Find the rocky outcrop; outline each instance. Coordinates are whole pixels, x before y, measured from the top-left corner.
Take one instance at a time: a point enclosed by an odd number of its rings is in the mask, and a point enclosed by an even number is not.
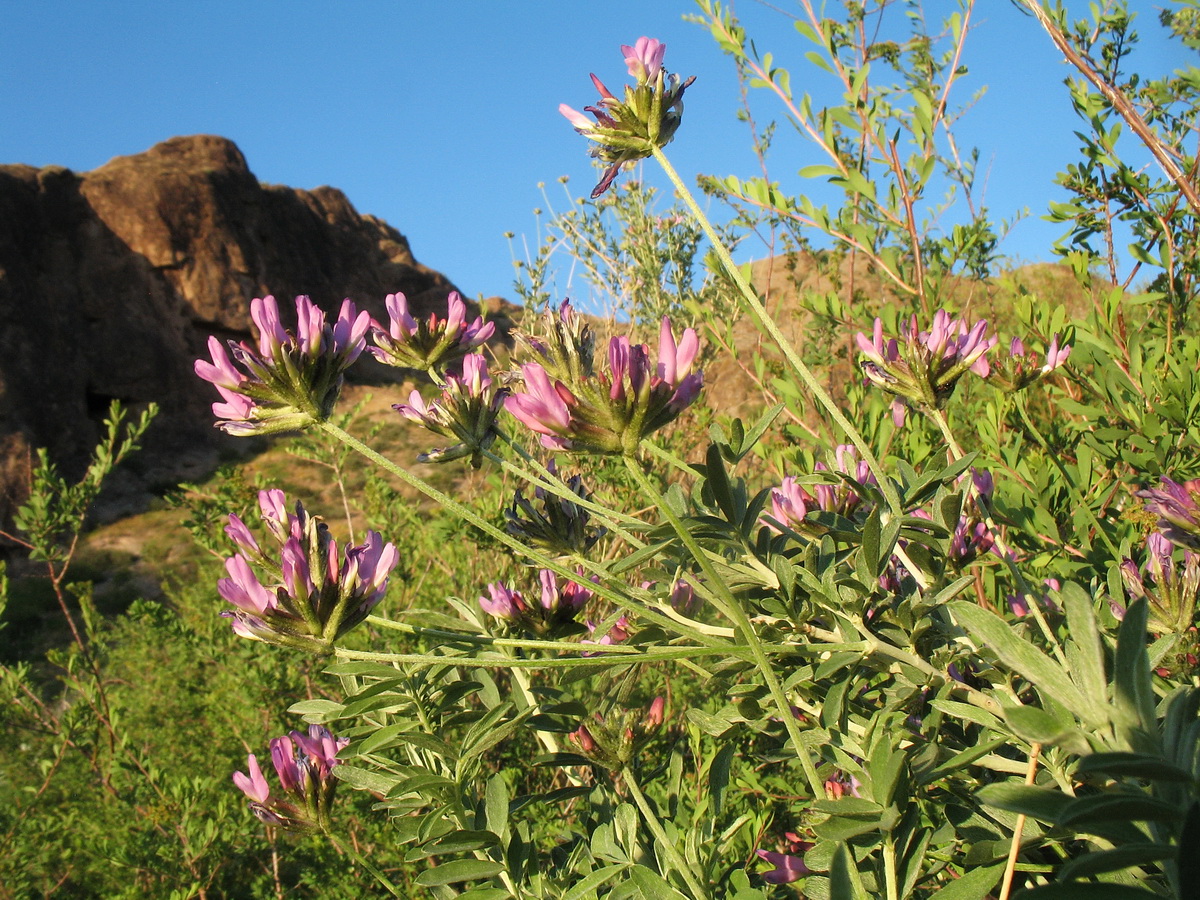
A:
[[[163,485],[211,468],[225,438],[212,427],[208,406],[216,397],[191,371],[210,333],[231,337],[249,334],[249,300],[272,292],[282,301],[304,292],[330,312],[347,296],[382,318],[384,295],[402,290],[418,313],[442,305],[453,286],[446,277],[417,263],[404,236],[384,221],[358,213],[341,192],[325,186],[311,191],[259,184],[234,143],[214,136],[175,137],[137,155],[117,158],[89,173],[76,173],[60,167],[0,166],[0,522],[6,522],[23,493],[32,449],[45,446],[67,475],[79,473],[98,437],[97,427],[113,398],[135,409],[153,401],[163,408],[134,467],[138,479]]]

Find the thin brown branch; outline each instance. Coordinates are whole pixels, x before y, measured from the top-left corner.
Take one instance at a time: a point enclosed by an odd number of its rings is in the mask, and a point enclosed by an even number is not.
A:
[[[1200,215],[1200,196],[1195,185],[1176,163],[1161,140],[1147,124],[1129,99],[1117,88],[1101,75],[1091,63],[1075,50],[1062,30],[1041,4],[1035,0],[1020,0],[1021,5],[1028,9],[1037,19],[1064,57],[1085,77],[1124,120],[1152,154],[1163,171],[1183,195],[1195,214]]]

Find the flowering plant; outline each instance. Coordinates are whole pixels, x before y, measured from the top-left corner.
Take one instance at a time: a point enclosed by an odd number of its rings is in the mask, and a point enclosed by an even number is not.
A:
[[[329,497],[289,504],[280,490],[254,495],[248,484],[198,488],[193,521],[219,518],[236,552],[202,589],[182,590],[214,622],[221,597],[234,627],[211,630],[222,652],[210,652],[164,608],[131,619],[200,657],[188,685],[222,671],[233,691],[187,691],[240,720],[219,735],[229,745],[267,727],[262,710],[287,693],[308,727],[271,740],[271,766],[251,755],[233,779],[267,832],[241,844],[194,810],[219,724],[179,752],[174,767],[153,766],[115,726],[114,702],[166,666],[140,664],[109,680],[100,666],[141,643],[129,631],[99,640],[87,593],[64,588],[63,567],[99,476],[76,487],[39,468],[41,491],[19,518],[78,642],[57,707],[5,682],[8,704],[54,737],[53,756],[20,790],[36,798],[79,753],[83,772],[147,821],[193,873],[204,847],[221,847],[219,868],[249,858],[220,890],[280,896],[293,884],[334,897],[365,892],[320,885],[338,867],[371,874],[391,894],[551,900],[652,897],[758,900],[799,895],[837,900],[984,900],[1011,896],[1191,900],[1200,887],[1189,853],[1200,821],[1196,611],[1200,345],[1186,312],[1187,242],[1160,232],[1171,301],[1089,289],[1078,310],[992,278],[996,233],[981,204],[927,204],[941,176],[969,195],[974,178],[950,133],[970,5],[938,35],[881,45],[858,6],[840,23],[805,8],[799,30],[847,103],[829,111],[792,94],[788,74],[752,44],[727,9],[704,3],[705,21],[752,88],[767,88],[823,159],[800,177],[825,179],[844,202],[829,211],[784,179],[705,179],[703,188],[739,211],[728,232],[715,229],[663,150],[679,129],[683,84],[665,74],[663,45],[647,38],[621,49],[634,83],[620,100],[604,89],[585,131],[606,167],[603,188],[631,158],[650,158],[665,171],[713,279],[708,289],[642,293],[676,262],[658,243],[614,278],[639,306],[597,347],[603,326],[567,301],[525,319],[513,352],[458,298],[422,323],[392,294],[387,325],[368,323],[347,303],[332,325],[305,299],[293,333],[264,299],[253,306],[257,343],[213,344],[196,371],[223,395],[216,414],[235,435],[307,427],[310,455],[343,503],[345,524],[309,514]],[[378,358],[433,381],[386,414],[405,428],[364,429],[356,418],[330,415],[345,370],[370,331]],[[775,230],[809,251],[793,254],[799,346],[785,332],[792,307],[733,261],[726,236]],[[1185,193],[1153,194],[1140,168],[1113,178],[1143,229],[1178,226]],[[1085,181],[1123,148],[1110,130],[1071,178],[1086,199]],[[415,469],[396,463],[395,442],[427,441],[426,431],[447,439]],[[1059,33],[1066,45],[1125,26],[1103,11],[1091,26]],[[599,217],[559,220],[607,254]],[[1089,128],[1128,108],[1085,98]],[[1004,353],[978,310],[986,297],[988,321],[1020,332]],[[295,495],[317,479],[263,465]],[[155,701],[131,713],[169,728]],[[199,896],[203,872],[175,893]],[[120,456],[116,437],[94,466]],[[646,209],[639,234],[659,227]],[[1120,61],[1122,41],[1101,55]]]

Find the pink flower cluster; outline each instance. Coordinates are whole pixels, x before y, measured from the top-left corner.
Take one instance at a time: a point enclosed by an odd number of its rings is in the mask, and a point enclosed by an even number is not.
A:
[[[296,297],[296,334],[285,330],[275,298],[270,296],[251,301],[251,318],[258,332],[257,348],[243,342],[229,341],[227,350],[215,336],[208,339],[211,361],[196,360],[195,373],[213,384],[223,399],[211,407],[221,429],[239,436],[295,430],[330,415],[339,394],[345,371],[363,351],[370,318],[367,312],[358,312],[350,299],[344,301],[335,323],[327,323],[325,313],[306,296]]]
[[[989,376],[989,382],[999,388],[1009,391],[1020,391],[1064,365],[1070,356],[1071,347],[1067,345],[1059,346],[1059,337],[1056,333],[1053,337],[1044,357],[1026,349],[1024,342],[1015,336],[1010,343],[1008,357],[1000,359]]]
[[[218,594],[236,608],[223,614],[232,619],[234,632],[246,638],[323,652],[350,629],[362,621],[386,593],[388,577],[398,562],[398,552],[392,543],[384,543],[378,533],[370,530],[363,545],[349,546],[340,555],[338,544],[322,521],[307,514],[300,502],[290,514],[282,490],[267,490],[258,494],[262,519],[278,547],[278,555],[265,553],[248,527],[238,516],[231,514],[225,531],[240,551],[226,560],[227,577],[217,583]],[[255,572],[256,566],[262,573],[263,581]]]
[[[289,735],[272,739],[269,744],[272,763],[283,794],[274,794],[254,754],[248,756],[248,775],[238,771],[233,774],[233,782],[249,799],[252,812],[264,823],[291,829],[326,828],[329,823],[329,810],[335,786],[332,770],[339,762],[336,754],[350,742],[345,738],[336,738],[324,727],[312,724],[306,734],[293,730]]]
[[[403,293],[390,294],[384,299],[389,318],[387,328],[377,322],[371,321],[371,337],[376,345],[367,351],[381,362],[391,366],[411,368],[423,371],[438,371],[482,345],[495,333],[495,323],[485,323],[479,316],[468,326],[466,322],[466,306],[458,292],[450,292],[447,301],[447,317],[443,319],[432,313],[428,320],[419,321],[411,315],[407,299]]]
[[[621,51],[629,73],[636,82],[625,87],[624,99],[618,99],[594,73],[590,77],[601,98],[595,104],[583,108],[595,118],[594,122],[566,104],[560,104],[559,110],[579,133],[596,143],[590,154],[608,165],[592,196],[593,200],[608,190],[623,164],[652,155],[652,148],[665,146],[673,137],[681,121],[683,93],[695,78],[680,82],[678,76],[667,76],[663,63],[666,45],[652,38],[640,37],[633,46],[621,45]]]
[[[603,453],[632,453],[644,437],[671,421],[698,397],[704,379],[701,372],[693,370],[700,346],[694,330],[687,328],[677,344],[668,318],[663,318],[660,330],[658,363],[651,364],[647,345],[634,345],[624,336],[611,338],[607,353],[607,369],[598,373],[582,370],[571,385],[553,377],[542,363],[532,361],[521,366],[523,388],[504,400],[506,410],[540,436],[543,446],[551,449],[588,451]],[[553,349],[546,348],[547,363]]]
[[[508,390],[498,388],[488,374],[486,359],[480,354],[471,353],[463,358],[461,375],[446,374],[441,397],[427,404],[418,390],[412,390],[408,404],[397,404],[393,408],[407,419],[421,425],[431,432],[452,438],[457,442],[448,448],[432,450],[419,456],[419,462],[442,462],[469,457],[477,469],[481,464],[484,453],[496,439],[495,422]]]
[[[579,581],[569,580],[560,586],[556,573],[547,569],[539,570],[540,602],[536,605],[527,601],[521,592],[501,582],[494,582],[487,586],[488,596],[479,598],[479,603],[484,612],[506,623],[537,634],[559,633],[583,630],[576,623],[576,616],[594,596],[583,575],[583,570],[579,569]],[[598,577],[593,575],[592,582],[598,582]]]
[[[895,396],[893,414],[898,425],[903,424],[905,405],[923,409],[939,409],[945,404],[961,377],[969,371],[986,378],[990,370],[985,354],[995,345],[997,338],[986,336],[987,322],[982,320],[970,326],[963,320],[953,319],[943,310],[937,310],[929,331],[920,331],[915,315],[903,330],[900,338],[884,338],[882,320],[876,317],[871,338],[860,332],[855,338],[863,358],[860,364],[867,379]]]
[[[834,452],[833,468],[820,461],[814,465],[814,473],[826,473],[839,479],[836,484],[829,481],[812,484],[811,494],[797,476],[786,476],[780,486],[771,491],[771,517],[763,517],[762,522],[776,531],[782,526],[795,531],[813,531],[813,526],[805,521],[808,513],[817,510],[849,516],[863,504],[867,485],[877,484],[876,479],[853,445],[838,445]]]
[[[1200,551],[1200,479],[1177,482],[1163,475],[1159,488],[1148,488],[1138,492],[1137,496],[1145,501],[1145,509],[1158,517],[1157,526],[1166,538],[1177,546]]]

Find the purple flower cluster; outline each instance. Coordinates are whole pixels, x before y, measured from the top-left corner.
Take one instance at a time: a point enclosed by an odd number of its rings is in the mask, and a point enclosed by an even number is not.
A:
[[[440,319],[434,313],[425,321],[418,321],[410,313],[407,298],[403,293],[390,294],[384,299],[389,318],[388,328],[375,321],[371,321],[371,333],[375,346],[367,349],[375,358],[387,365],[432,372],[438,371],[482,345],[494,334],[495,324],[478,317],[468,326],[466,322],[466,306],[458,292],[450,292],[446,319]]]
[[[540,601],[536,606],[526,600],[523,593],[501,582],[494,582],[487,586],[488,596],[481,596],[478,600],[483,611],[509,625],[540,635],[583,631],[576,623],[577,614],[584,608],[594,595],[583,575],[583,569],[578,569],[579,581],[569,580],[560,585],[556,574],[549,569],[539,570]],[[593,576],[592,583],[598,582],[598,576]]]
[[[848,517],[865,503],[866,486],[878,484],[876,479],[853,445],[839,445],[835,448],[832,468],[821,461],[815,464],[814,473],[828,472],[827,478],[838,477],[837,481],[825,481],[811,485],[812,493],[797,476],[786,476],[780,486],[771,490],[771,515],[762,517],[762,523],[776,531],[782,526],[800,533],[815,533],[814,526],[804,523],[808,513],[818,509]]]
[[[243,520],[231,514],[225,531],[240,551],[226,560],[227,577],[218,581],[218,594],[236,608],[222,614],[232,619],[234,632],[243,637],[310,650],[325,651],[341,636],[363,620],[386,593],[388,577],[398,561],[397,549],[370,530],[364,544],[345,548],[343,554],[324,523],[308,514],[300,503],[289,513],[283,491],[271,490],[258,494],[262,518],[278,548],[277,554],[265,552]]]
[[[855,338],[863,357],[860,364],[866,378],[897,398],[892,407],[897,425],[903,424],[905,405],[929,410],[942,408],[963,376],[969,371],[986,378],[990,370],[985,354],[995,345],[997,338],[986,336],[987,322],[982,320],[970,326],[963,320],[953,319],[943,310],[937,310],[929,331],[921,331],[914,315],[899,338],[884,339],[882,319],[876,318],[871,338],[860,332]]]
[[[251,301],[251,318],[258,332],[257,346],[231,340],[226,347],[214,336],[207,341],[212,361],[197,360],[194,369],[199,377],[214,384],[223,399],[211,407],[222,431],[241,436],[295,430],[327,417],[333,410],[347,369],[362,353],[371,318],[367,312],[358,312],[350,299],[344,300],[337,320],[329,325],[324,312],[305,296],[296,297],[297,326],[294,334],[284,328],[275,298],[269,296]]]
[[[417,457],[419,462],[444,462],[470,456],[473,467],[478,468],[482,463],[483,453],[496,439],[495,422],[507,393],[506,389],[497,387],[488,374],[486,359],[480,354],[468,354],[463,358],[461,375],[446,375],[441,397],[427,405],[418,390],[413,390],[407,404],[397,404],[393,408],[407,419],[421,425],[431,432],[454,439],[458,442],[447,448],[432,450]]]
[[[1149,628],[1156,633],[1181,634],[1191,627],[1197,611],[1197,601],[1200,594],[1200,555],[1190,549],[1183,550],[1182,565],[1175,558],[1175,545],[1163,534],[1156,531],[1148,534],[1145,545],[1146,562],[1140,569],[1132,558],[1125,558],[1120,565],[1121,576],[1127,591],[1134,599],[1145,598],[1149,604],[1150,614]]]
[[[666,698],[657,695],[644,710],[640,708],[611,710],[607,715],[596,712],[589,723],[583,721],[568,739],[586,756],[595,763],[616,771],[623,770],[652,735],[660,729],[666,718]]]
[[[642,37],[632,46],[622,45],[621,51],[629,73],[635,80],[634,85],[626,85],[623,99],[619,99],[593,74],[591,79],[601,97],[596,104],[584,108],[596,121],[565,104],[560,105],[559,110],[579,133],[595,143],[590,154],[608,165],[592,196],[593,200],[608,190],[623,164],[650,156],[654,147],[662,147],[671,141],[681,121],[683,93],[695,78],[680,82],[678,75],[668,76],[663,64],[666,45],[652,38]]]
[[[1000,359],[989,376],[989,382],[1003,390],[1015,392],[1025,388],[1064,365],[1069,358],[1072,348],[1067,345],[1059,346],[1059,336],[1055,334],[1043,358],[1033,351],[1027,351],[1021,338],[1015,337],[1011,340],[1008,357]]]
[[[1138,492],[1137,496],[1144,500],[1146,510],[1158,517],[1157,526],[1162,532],[1165,538],[1177,546],[1193,550],[1200,550],[1200,478],[1179,483],[1163,475],[1160,488],[1149,488]]]
[[[264,823],[289,829],[328,828],[329,812],[335,786],[332,770],[338,764],[337,753],[350,742],[345,738],[336,738],[323,726],[311,725],[306,735],[295,730],[286,736],[275,738],[269,742],[271,758],[282,792],[274,794],[254,754],[248,756],[248,775],[238,771],[233,774],[233,783],[249,798],[251,811]]]
[[[545,361],[527,363],[521,367],[522,390],[516,391],[504,401],[506,410],[540,436],[543,446],[551,449],[611,453],[633,453],[643,438],[671,421],[698,397],[704,379],[701,372],[693,371],[700,346],[694,329],[686,328],[677,344],[668,318],[662,318],[657,364],[651,364],[647,345],[633,345],[624,335],[610,339],[605,371],[592,372],[589,348],[564,340],[562,334],[584,334],[580,328],[556,328],[547,342],[525,339]],[[576,314],[560,310],[559,319],[570,319]]]

